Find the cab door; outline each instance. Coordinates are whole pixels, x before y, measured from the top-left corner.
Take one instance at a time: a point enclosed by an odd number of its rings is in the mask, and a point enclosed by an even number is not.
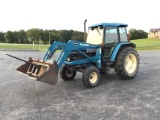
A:
[[[104,34],[104,39],[103,43],[104,45],[102,51],[102,53],[103,57],[109,60],[111,56],[113,51],[116,44],[119,43],[118,27],[108,27],[108,25],[105,29]]]

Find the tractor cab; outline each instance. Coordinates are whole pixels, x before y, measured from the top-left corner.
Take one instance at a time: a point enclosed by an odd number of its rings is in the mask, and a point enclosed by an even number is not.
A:
[[[128,41],[126,27],[128,26],[127,24],[115,23],[100,23],[102,24],[98,24],[90,26],[89,29],[87,39],[87,41],[85,42],[89,43],[94,44],[106,44],[111,43],[126,42]]]
[[[102,51],[103,51],[102,53],[103,57],[107,58],[111,58],[109,57],[111,56],[115,46],[119,43],[122,42],[128,42],[128,40],[126,28],[128,26],[127,24],[115,23],[103,23],[99,24],[96,24],[89,27],[88,35],[87,37],[87,41],[86,41],[87,43],[96,44],[101,44],[103,47]]]

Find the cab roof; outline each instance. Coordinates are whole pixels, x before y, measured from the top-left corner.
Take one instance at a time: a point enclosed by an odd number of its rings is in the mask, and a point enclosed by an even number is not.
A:
[[[96,24],[89,26],[89,28],[99,26],[103,26],[103,27],[107,26],[112,27],[127,27],[128,25],[129,24],[117,23],[98,23],[100,24]]]

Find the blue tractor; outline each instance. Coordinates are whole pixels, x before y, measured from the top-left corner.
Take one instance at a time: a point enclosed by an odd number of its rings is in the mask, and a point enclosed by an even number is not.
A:
[[[74,40],[69,40],[67,43],[63,42],[56,41],[50,46],[45,54],[41,60],[29,58],[29,61],[24,61],[26,63],[17,68],[18,71],[28,76],[32,79],[54,85],[57,83],[58,76],[58,72],[60,73],[60,77],[65,81],[69,81],[74,79],[77,72],[82,72],[83,76],[82,75],[82,80],[85,87],[90,88],[94,87],[98,85],[99,81],[100,74],[103,74],[110,69],[114,69],[118,76],[122,79],[131,79],[135,76],[138,71],[139,67],[139,55],[135,49],[136,45],[130,42],[127,36],[127,29],[126,31],[127,24],[115,23],[99,23],[101,24],[96,24],[88,27],[88,32],[87,37],[85,42],[82,42]],[[53,60],[52,58],[56,50],[61,50],[56,60]],[[85,35],[86,37],[86,32]]]

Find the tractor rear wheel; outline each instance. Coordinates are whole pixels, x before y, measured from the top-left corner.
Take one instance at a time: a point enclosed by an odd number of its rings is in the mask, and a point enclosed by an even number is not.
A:
[[[90,88],[97,86],[99,82],[99,78],[100,74],[99,70],[95,67],[91,66],[91,67],[86,68],[83,73],[83,83],[85,87]]]
[[[68,81],[73,80],[76,75],[76,71],[75,71],[71,68],[64,65],[63,65],[61,69],[60,70],[60,74],[61,78],[65,81]]]
[[[125,47],[127,48],[123,48],[118,55],[115,63],[115,70],[118,76],[122,79],[131,79],[135,76],[136,76],[137,71],[138,73],[139,65],[139,56],[137,52],[134,48],[130,47]]]

